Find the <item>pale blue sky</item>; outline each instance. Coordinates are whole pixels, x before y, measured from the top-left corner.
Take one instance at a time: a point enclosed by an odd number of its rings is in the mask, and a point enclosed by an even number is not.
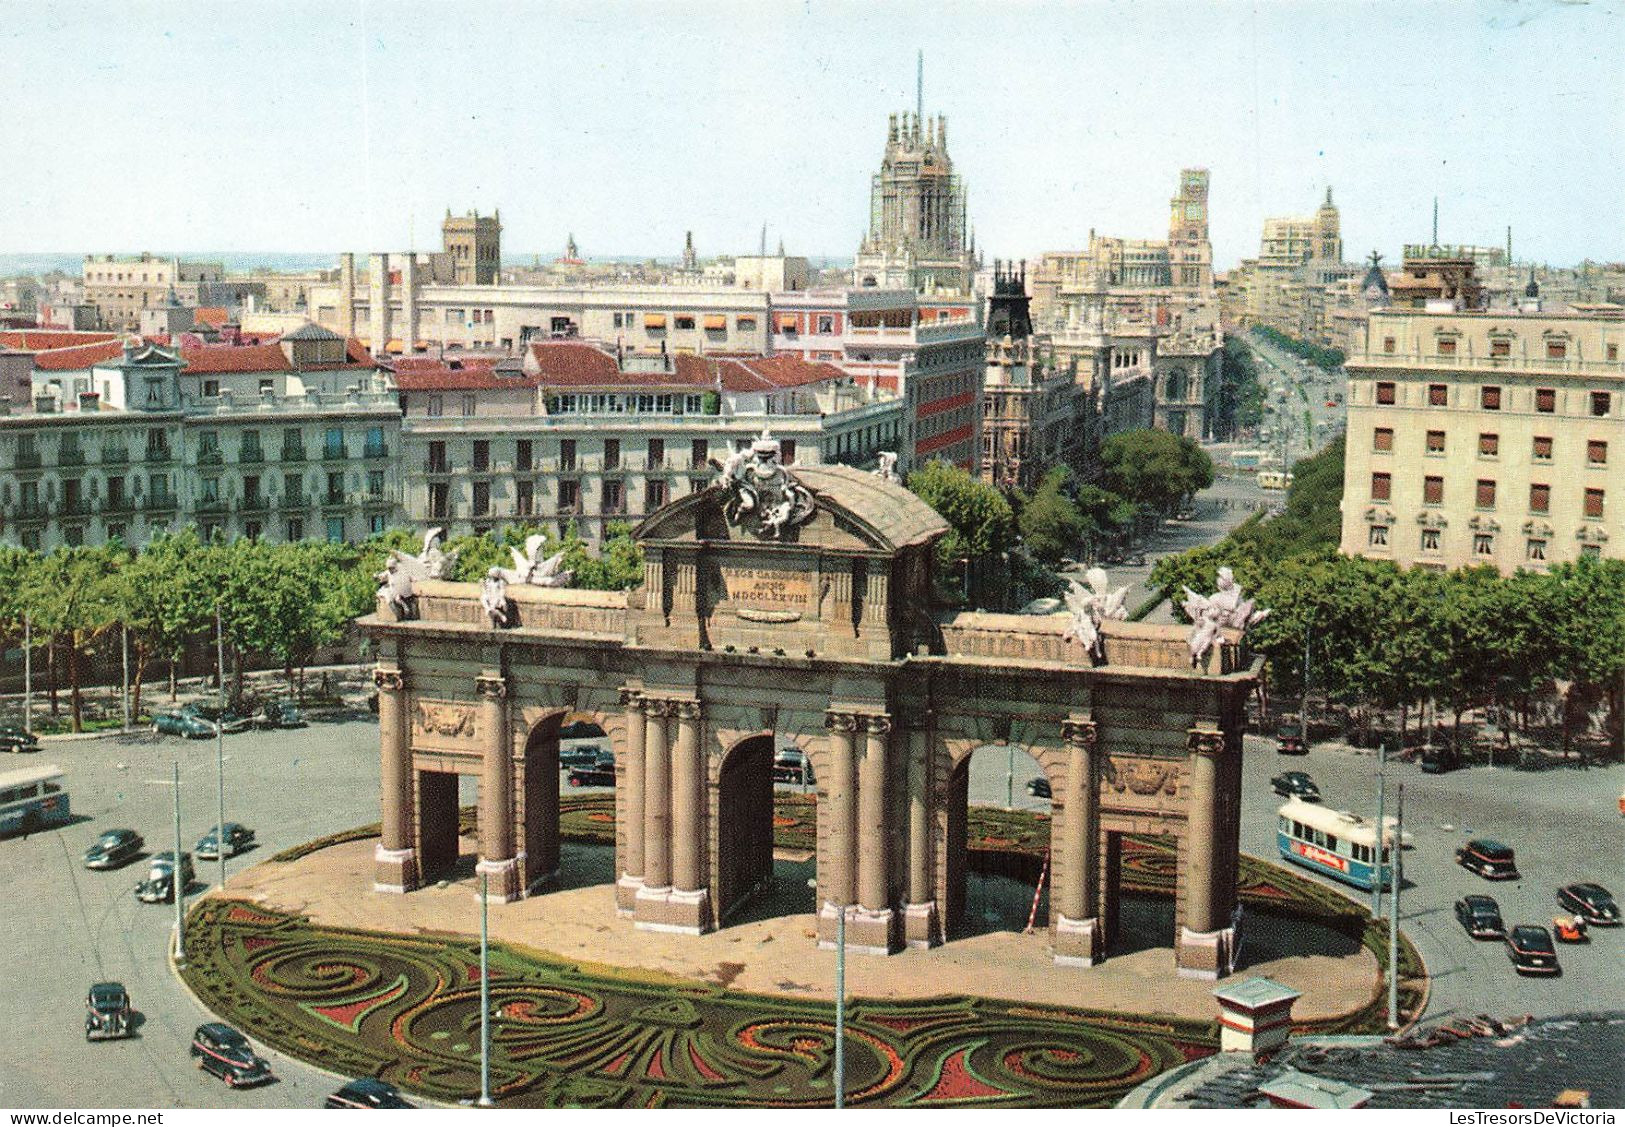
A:
[[[1625,90],[1621,1],[1096,3],[845,2],[579,3],[26,3],[0,2],[0,150],[7,154],[0,251],[200,248],[307,251],[434,247],[445,208],[503,209],[505,255],[556,254],[571,230],[586,254],[675,254],[690,227],[702,254],[752,251],[764,220],[792,253],[850,255],[867,220],[868,183],[882,150],[887,113],[913,108],[915,48],[926,50],[926,112],[949,114],[949,147],[970,189],[970,217],[989,258],[1082,246],[1091,227],[1122,236],[1158,237],[1182,165],[1210,167],[1215,254],[1222,267],[1255,252],[1264,216],[1310,213],[1333,185],[1350,258],[1428,237],[1433,194],[1439,194],[1443,240],[1500,244],[1510,222],[1518,258],[1625,260]]]

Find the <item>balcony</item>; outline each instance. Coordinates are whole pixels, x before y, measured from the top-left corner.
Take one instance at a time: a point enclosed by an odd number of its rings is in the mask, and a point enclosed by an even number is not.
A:
[[[148,447],[144,453],[144,461],[148,463],[169,463],[174,461],[174,456],[172,450],[166,446],[161,447]]]
[[[130,456],[127,448],[103,447],[100,452],[100,462],[104,465],[122,465],[130,463]]]
[[[287,463],[295,463],[307,461],[303,445],[296,446],[284,445],[281,452],[280,461]]]
[[[15,458],[14,468],[21,470],[41,469],[42,461],[40,454],[35,451],[19,451]]]
[[[169,493],[157,493],[148,496],[143,507],[148,512],[174,512],[177,507],[177,496]]]
[[[197,452],[196,465],[213,465],[217,466],[223,464],[223,456],[221,450],[216,447],[202,448]]]
[[[241,512],[264,512],[269,510],[271,505],[269,496],[264,494],[257,494],[249,496],[245,496],[238,506]]]
[[[83,497],[70,499],[64,499],[59,506],[59,511],[62,516],[82,517],[91,515],[95,508],[90,499]]]
[[[243,447],[239,449],[238,458],[238,463],[261,463],[264,459],[263,449],[256,447]]]
[[[312,502],[312,498],[301,491],[290,491],[283,494],[280,506],[284,510],[309,508]]]
[[[222,513],[228,511],[229,507],[226,501],[218,497],[207,497],[196,501],[195,510],[202,513]]]
[[[425,464],[425,473],[433,475],[445,475],[451,472],[448,462],[442,458],[429,458]]]
[[[134,513],[139,507],[137,501],[132,495],[119,495],[106,498],[101,505],[101,512],[109,515]]]
[[[83,466],[86,462],[86,456],[84,450],[79,448],[61,448],[58,452],[57,462],[58,466],[66,467],[75,466]]]
[[[329,491],[324,496],[324,507],[342,507],[349,505],[349,499],[346,493]]]
[[[341,445],[325,445],[323,448],[322,459],[326,461],[333,461],[346,460],[348,456],[345,446]]]
[[[389,457],[389,450],[387,444],[367,444],[363,450],[363,458],[369,460],[384,459]]]

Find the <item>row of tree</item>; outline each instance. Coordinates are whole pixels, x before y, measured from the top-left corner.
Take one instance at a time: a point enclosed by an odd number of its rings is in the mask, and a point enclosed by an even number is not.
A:
[[[1256,335],[1282,349],[1309,361],[1327,371],[1332,371],[1342,366],[1346,360],[1346,354],[1342,349],[1324,347],[1299,339],[1271,326],[1259,325],[1252,330]]]
[[[1234,439],[1240,431],[1261,426],[1265,410],[1265,393],[1255,357],[1243,339],[1236,337],[1226,337],[1221,359],[1219,387],[1213,403],[1211,429],[1214,437],[1222,441]]]
[[[82,690],[91,660],[114,657],[128,639],[134,714],[140,712],[142,688],[153,665],[168,665],[172,695],[175,669],[190,643],[215,631],[216,614],[235,677],[234,697],[241,699],[243,669],[249,659],[275,662],[283,669],[291,688],[302,693],[304,671],[316,651],[343,641],[352,619],[373,609],[377,584],[374,578],[392,549],[419,550],[421,536],[405,530],[390,531],[358,545],[312,541],[278,544],[246,539],[204,541],[191,528],[158,536],[138,551],[115,542],[99,546],[62,547],[43,555],[17,548],[0,548],[0,635],[16,644],[28,633],[68,683],[72,731],[83,729]],[[613,526],[600,554],[593,554],[580,539],[549,540],[548,553],[563,551],[577,587],[624,589],[642,580],[642,556],[626,525]],[[512,565],[510,550],[539,529],[516,525],[483,535],[454,538],[446,547],[459,553],[454,578],[477,579],[492,565]]]

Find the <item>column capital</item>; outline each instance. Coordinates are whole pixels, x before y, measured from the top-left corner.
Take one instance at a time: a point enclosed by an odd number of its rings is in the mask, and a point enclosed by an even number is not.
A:
[[[374,669],[373,676],[375,687],[381,692],[400,692],[405,688],[404,677],[400,669]]]
[[[856,730],[860,718],[855,713],[831,710],[826,712],[825,721],[825,726],[828,730],[836,732],[852,732]]]
[[[702,714],[702,707],[700,702],[696,700],[679,700],[670,702],[677,716],[681,720],[689,721],[698,720]]]
[[[628,686],[623,686],[618,689],[619,697],[619,704],[626,707],[635,708],[639,707],[643,698],[641,690],[632,688]]]
[[[643,709],[648,717],[658,719],[670,718],[676,714],[677,702],[669,699],[649,697],[643,697],[642,701]]]
[[[500,676],[482,675],[475,680],[476,688],[480,695],[489,699],[502,699],[507,696],[508,688],[506,679]]]
[[[1192,728],[1187,731],[1187,749],[1190,754],[1204,756],[1218,756],[1225,752],[1225,737],[1222,731],[1212,729]]]
[[[1098,744],[1099,730],[1098,723],[1092,718],[1072,717],[1063,721],[1061,728],[1062,737],[1068,746],[1092,750]]]
[[[866,715],[862,717],[862,722],[867,732],[872,735],[884,735],[890,732],[893,726],[891,718],[885,715]]]

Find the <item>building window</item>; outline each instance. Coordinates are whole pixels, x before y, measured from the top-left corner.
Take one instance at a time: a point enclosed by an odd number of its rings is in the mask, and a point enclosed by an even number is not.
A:
[[[367,470],[366,485],[368,499],[378,500],[383,498],[385,483],[385,473],[381,470]]]
[[[1393,405],[1396,401],[1396,385],[1391,382],[1377,382],[1376,389],[1376,402],[1380,405]]]
[[[1494,555],[1493,540],[1493,534],[1478,533],[1474,535],[1473,552],[1475,556],[1490,556]]]
[[[579,512],[580,501],[579,496],[579,483],[572,480],[559,481],[559,497],[558,508],[561,513],[572,513]]]
[[[1535,394],[1535,404],[1537,412],[1544,413],[1555,413],[1555,405],[1556,393],[1554,388],[1537,388]]]
[[[1490,341],[1490,353],[1491,357],[1509,357],[1511,352],[1511,340],[1504,338],[1495,338]]]
[[[754,332],[757,326],[757,322],[755,316],[740,316],[736,318],[736,327],[739,332]]]
[[[533,515],[534,511],[534,481],[520,481],[516,483],[515,504],[515,515],[525,517]]]
[[[347,501],[344,482],[344,474],[340,471],[327,472],[325,503],[330,506],[335,505],[342,505]]]
[[[1373,436],[1373,450],[1381,452],[1392,451],[1394,433],[1391,428],[1375,428]]]
[[[217,398],[220,393],[220,381],[216,378],[209,378],[202,381],[203,396],[207,398]]]
[[[1476,484],[1476,507],[1480,509],[1491,509],[1495,508],[1496,482],[1492,480],[1479,479]]]
[[[1446,356],[1454,356],[1457,351],[1457,338],[1440,338],[1437,343],[1437,350],[1439,355]]]
[[[331,517],[326,520],[326,537],[329,543],[340,543],[345,541],[345,522],[343,517]]]
[[[1490,433],[1480,433],[1478,440],[1478,452],[1481,457],[1498,457],[1498,434]]]
[[[704,468],[708,461],[708,441],[704,439],[693,439],[691,443],[690,464],[691,468],[700,469]]]
[[[1566,358],[1566,342],[1562,341],[1548,341],[1546,345],[1546,359],[1560,360]]]
[[[1617,343],[1608,343],[1605,347],[1605,359],[1609,362],[1616,362],[1619,358],[1619,347]]]
[[[1532,450],[1532,459],[1536,461],[1551,461],[1553,456],[1553,439],[1549,436],[1534,436]]]
[[[383,533],[386,529],[386,519],[384,515],[380,513],[371,514],[367,519],[368,531],[369,535],[377,535]]]
[[[624,497],[623,482],[616,480],[607,480],[602,483],[601,498],[601,512],[607,515],[617,515],[624,512]]]
[[[1428,388],[1428,405],[1442,407],[1448,405],[1448,392],[1447,385],[1441,384],[1430,384]]]
[[[645,513],[653,512],[666,504],[668,499],[666,482],[662,480],[651,480],[645,484]]]
[[[1445,450],[1445,431],[1431,430],[1426,432],[1425,451],[1430,454],[1443,454]]]
[[[1383,341],[1383,352],[1386,354],[1393,354],[1396,350],[1396,339],[1393,337],[1385,337]]]
[[[1587,444],[1587,460],[1590,465],[1605,465],[1607,461],[1607,442],[1600,440],[1590,440]]]
[[[325,431],[324,440],[324,459],[342,459],[346,457],[346,452],[342,428],[330,428]]]
[[[830,334],[834,332],[834,319],[832,315],[818,315],[817,320],[817,332],[820,334]]]
[[[1548,484],[1542,483],[1532,483],[1530,487],[1529,508],[1532,513],[1544,514],[1549,512],[1550,496],[1550,488]]]
[[[1369,529],[1369,536],[1368,541],[1370,547],[1388,547],[1388,526],[1372,525]]]
[[[473,417],[476,412],[476,396],[464,394],[461,403],[463,417]]]
[[[1423,503],[1426,505],[1435,506],[1443,504],[1444,480],[1442,476],[1426,476],[1424,480]]]
[[[620,441],[616,439],[608,439],[604,440],[603,467],[605,471],[615,471],[621,469],[621,454]]]
[[[560,441],[559,468],[564,471],[572,471],[576,469],[577,455],[577,443],[575,439],[564,439]]]
[[[490,515],[490,483],[485,481],[478,481],[473,483],[473,516],[485,516]]]
[[[1580,553],[1583,558],[1588,558],[1595,559],[1600,557],[1600,545],[1594,544],[1582,544]],[[37,542],[33,547],[37,549]]]
[[[1499,410],[1501,406],[1501,388],[1497,386],[1482,386],[1481,391],[1481,410]]]
[[[791,465],[795,463],[797,445],[796,440],[792,439],[781,440],[781,463],[785,465]]]
[[[1590,395],[1591,414],[1595,417],[1605,417],[1609,414],[1611,403],[1611,394],[1607,392],[1592,391]]]
[[[674,317],[674,325],[677,330],[691,330],[695,328],[695,316],[687,314],[676,314]]]
[[[1420,548],[1424,551],[1440,551],[1440,529],[1426,528],[1421,530]]]
[[[1589,488],[1584,491],[1584,515],[1586,519],[1602,519],[1604,515],[1604,507],[1605,495],[1603,489]]]
[[[1387,473],[1373,473],[1371,483],[1371,499],[1375,501],[1386,501],[1390,499],[1391,491],[1391,475]]]
[[[472,467],[475,472],[488,472],[490,463],[489,454],[489,441],[481,439],[473,441],[473,458]]]
[[[263,397],[275,394],[275,382],[273,378],[260,378],[257,385],[259,395]]]
[[[446,450],[446,443],[442,440],[432,440],[429,444],[427,468],[428,473],[444,473],[449,472]]]
[[[533,441],[528,439],[523,439],[516,442],[515,463],[515,470],[521,472],[533,470]]]
[[[1542,539],[1528,539],[1526,547],[1526,558],[1531,561],[1538,562],[1544,562],[1546,558],[1546,541]]]
[[[441,417],[444,412],[443,396],[437,395],[433,395],[428,397],[426,409],[426,414],[430,417]]]

